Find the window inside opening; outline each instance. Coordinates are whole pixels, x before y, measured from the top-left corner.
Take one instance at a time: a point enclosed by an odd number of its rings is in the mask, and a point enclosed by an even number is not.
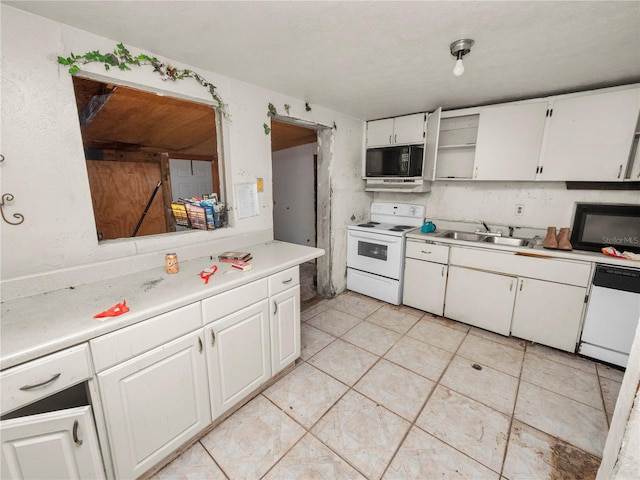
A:
[[[210,230],[227,226],[223,171],[219,150],[218,111],[212,106],[75,76],[73,80],[98,239],[103,240],[169,233],[189,229]]]

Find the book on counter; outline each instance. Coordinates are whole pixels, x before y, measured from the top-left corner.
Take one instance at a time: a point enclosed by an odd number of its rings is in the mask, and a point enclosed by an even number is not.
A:
[[[242,261],[246,262],[252,258],[251,254],[249,252],[227,251],[218,256],[219,261],[230,263],[237,261]]]
[[[247,271],[252,269],[253,268],[251,264],[246,261],[239,260],[232,263],[231,262],[231,267],[238,270],[243,271]]]

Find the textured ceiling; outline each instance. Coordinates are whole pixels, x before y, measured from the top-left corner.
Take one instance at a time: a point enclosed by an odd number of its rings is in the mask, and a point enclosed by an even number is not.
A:
[[[640,1],[550,1],[464,1],[364,2],[292,1],[286,2],[192,1],[71,1],[19,2],[6,3],[144,50],[305,100],[365,120],[429,110],[442,106],[449,109],[640,81]],[[477,42],[464,60],[466,71],[462,77],[453,77],[454,59],[449,52],[449,43],[465,36]]]

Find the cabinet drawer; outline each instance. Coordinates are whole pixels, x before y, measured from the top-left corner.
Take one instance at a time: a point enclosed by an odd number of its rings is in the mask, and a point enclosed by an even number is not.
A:
[[[262,279],[211,297],[202,301],[203,324],[207,324],[242,309],[259,301],[267,298],[268,294],[267,279]]]
[[[289,288],[299,284],[299,269],[297,266],[272,275],[268,279],[268,287],[270,296],[277,294]]]
[[[406,249],[406,257],[412,258],[445,264],[448,262],[449,248],[448,246],[431,244],[421,241],[407,240]]]
[[[82,344],[9,369],[0,374],[0,383],[2,384],[1,413],[4,414],[58,392],[86,380],[92,376],[88,344]]]
[[[166,313],[106,335],[97,338],[90,341],[91,349],[95,368],[98,372],[117,364],[151,349],[161,345],[201,327],[201,310],[198,302]]]

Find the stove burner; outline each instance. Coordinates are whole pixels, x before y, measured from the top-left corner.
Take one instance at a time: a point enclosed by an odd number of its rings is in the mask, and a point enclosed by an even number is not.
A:
[[[393,227],[394,228],[390,228],[387,230],[392,231],[401,232],[405,230],[403,228]]]
[[[368,223],[358,224],[359,227],[374,228],[375,226],[375,224],[370,222]]]
[[[416,227],[404,225],[397,225],[392,228],[396,229],[400,229],[398,230],[393,230],[396,231],[400,231],[414,228]]]

